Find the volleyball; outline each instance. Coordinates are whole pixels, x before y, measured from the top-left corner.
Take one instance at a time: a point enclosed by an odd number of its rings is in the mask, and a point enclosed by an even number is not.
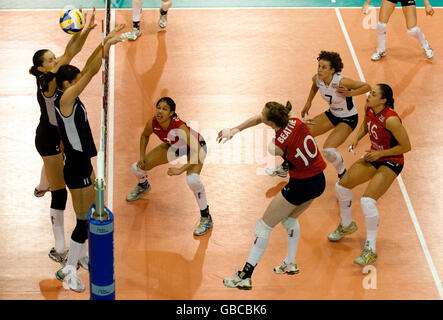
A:
[[[74,34],[81,31],[83,28],[85,23],[85,19],[83,15],[79,10],[73,9],[68,9],[64,11],[63,11],[60,17],[60,26],[62,30],[69,34]]]

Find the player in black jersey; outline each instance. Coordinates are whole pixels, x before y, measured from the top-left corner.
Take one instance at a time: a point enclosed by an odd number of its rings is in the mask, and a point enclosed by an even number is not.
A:
[[[33,57],[33,65],[28,72],[36,77],[37,83],[37,99],[40,106],[41,114],[39,124],[36,130],[35,143],[37,150],[43,159],[44,165],[44,169],[41,175],[46,175],[51,191],[51,197],[50,216],[55,240],[55,244],[49,253],[49,257],[55,261],[64,265],[68,249],[65,247],[64,226],[64,213],[67,197],[66,187],[63,175],[63,168],[64,164],[61,146],[61,142],[56,122],[54,105],[55,93],[57,85],[54,75],[58,70],[61,65],[69,63],[81,50],[91,30],[95,28],[95,10],[93,10],[92,16],[87,26],[83,31],[73,35],[66,47],[64,54],[58,57],[51,51],[47,49],[38,50]],[[37,187],[33,194],[39,195],[40,191]]]
[[[97,152],[87,117],[86,110],[79,97],[94,76],[100,69],[102,61],[102,52],[106,55],[113,44],[123,41],[119,32],[125,25],[120,25],[105,37],[103,48],[101,42],[91,55],[82,71],[71,65],[64,65],[59,68],[56,77],[58,90],[56,92],[55,103],[56,117],[61,138],[64,146],[65,160],[64,175],[67,186],[70,190],[74,209],[77,219],[76,226],[71,235],[70,246],[66,266],[57,271],[56,275],[57,279],[64,281],[72,291],[83,292],[85,287],[78,277],[76,268],[79,260],[81,251],[86,245],[86,241],[88,237],[87,216],[91,206],[95,201],[95,194],[92,182],[96,179],[91,162],[91,158],[96,156]]]

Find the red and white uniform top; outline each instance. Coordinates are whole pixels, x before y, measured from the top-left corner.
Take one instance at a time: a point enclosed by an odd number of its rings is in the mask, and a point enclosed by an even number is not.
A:
[[[286,127],[281,129],[276,132],[275,141],[275,145],[282,149],[284,153],[284,158],[290,163],[289,168],[289,173],[291,178],[300,179],[304,179],[312,177],[322,172],[326,168],[326,164],[322,157],[317,145],[308,128],[299,118],[290,118]]]
[[[176,148],[176,149],[180,149],[189,148],[188,142],[181,139],[178,133],[182,125],[186,126],[192,135],[193,135],[197,138],[199,142],[203,140],[203,137],[197,132],[191,128],[183,121],[177,116],[171,118],[170,124],[166,130],[162,128],[156,118],[157,117],[153,117],[152,122],[152,128],[154,133],[158,136],[160,140]]]
[[[397,117],[401,120],[398,115],[394,110],[389,107],[385,107],[382,111],[376,114],[372,108],[368,107],[366,111],[366,123],[370,138],[371,144],[371,150],[384,150],[389,149],[395,147],[398,143],[393,135],[386,127],[386,122],[388,118],[393,117]],[[400,164],[404,164],[404,158],[403,154],[399,155],[379,158],[376,162],[391,162]]]

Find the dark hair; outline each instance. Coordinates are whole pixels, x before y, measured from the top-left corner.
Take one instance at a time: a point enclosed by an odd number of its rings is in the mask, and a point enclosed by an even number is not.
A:
[[[394,103],[393,92],[392,88],[388,85],[383,83],[380,83],[376,85],[379,86],[379,87],[381,91],[381,98],[386,100],[385,106],[389,106],[390,108],[394,109]]]
[[[33,60],[33,66],[29,69],[29,73],[37,77],[41,74],[43,73],[37,69],[37,68],[42,66],[44,58],[43,57],[46,52],[50,50],[46,49],[42,49],[35,52],[35,53],[32,60]]]
[[[318,61],[322,60],[329,61],[330,63],[331,69],[332,67],[335,71],[337,73],[341,72],[343,68],[343,63],[341,58],[339,54],[335,52],[321,51],[317,59]]]
[[[80,72],[80,71],[77,67],[70,65],[62,65],[58,70],[58,71],[56,75],[56,79],[57,85],[59,89],[63,89],[63,82],[65,81],[72,82]]]
[[[280,103],[274,102],[268,102],[265,106],[268,111],[267,116],[267,120],[270,121],[274,122],[278,127],[286,127],[289,121],[289,114],[292,108],[291,104],[288,100],[286,106],[281,105]]]
[[[29,69],[29,73],[34,76],[37,77],[40,88],[43,92],[47,91],[49,82],[53,80],[56,75],[57,74],[55,74],[51,72],[42,72],[38,70],[38,67],[41,67],[43,64],[43,58],[45,53],[49,51],[48,49],[41,49],[36,52],[33,57],[33,66]]]
[[[156,106],[158,106],[161,102],[165,102],[170,108],[170,111],[175,113],[171,116],[171,118],[177,117],[177,114],[175,112],[176,108],[176,105],[173,99],[169,97],[162,97],[157,101]]]

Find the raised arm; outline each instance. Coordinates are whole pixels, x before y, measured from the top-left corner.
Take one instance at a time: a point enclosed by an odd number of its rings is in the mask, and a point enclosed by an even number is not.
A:
[[[64,54],[57,59],[57,63],[52,72],[57,72],[59,67],[65,64],[69,64],[74,57],[80,52],[91,30],[92,30],[96,27],[95,18],[95,8],[93,8],[92,16],[87,27],[83,29],[84,30],[72,36],[65,49]],[[85,15],[85,22],[87,17],[87,12]]]
[[[89,83],[93,77],[99,70],[101,66],[101,61],[102,57],[101,53],[102,45],[101,42],[99,45],[89,58],[87,63],[80,75],[77,81],[71,86],[66,89],[60,101],[60,107],[63,114],[71,114],[73,106],[75,100],[82,92]],[[122,41],[121,37],[118,33],[125,25],[121,25],[116,28],[105,38],[105,42],[103,48],[104,54],[107,55],[111,46],[112,45]]]

